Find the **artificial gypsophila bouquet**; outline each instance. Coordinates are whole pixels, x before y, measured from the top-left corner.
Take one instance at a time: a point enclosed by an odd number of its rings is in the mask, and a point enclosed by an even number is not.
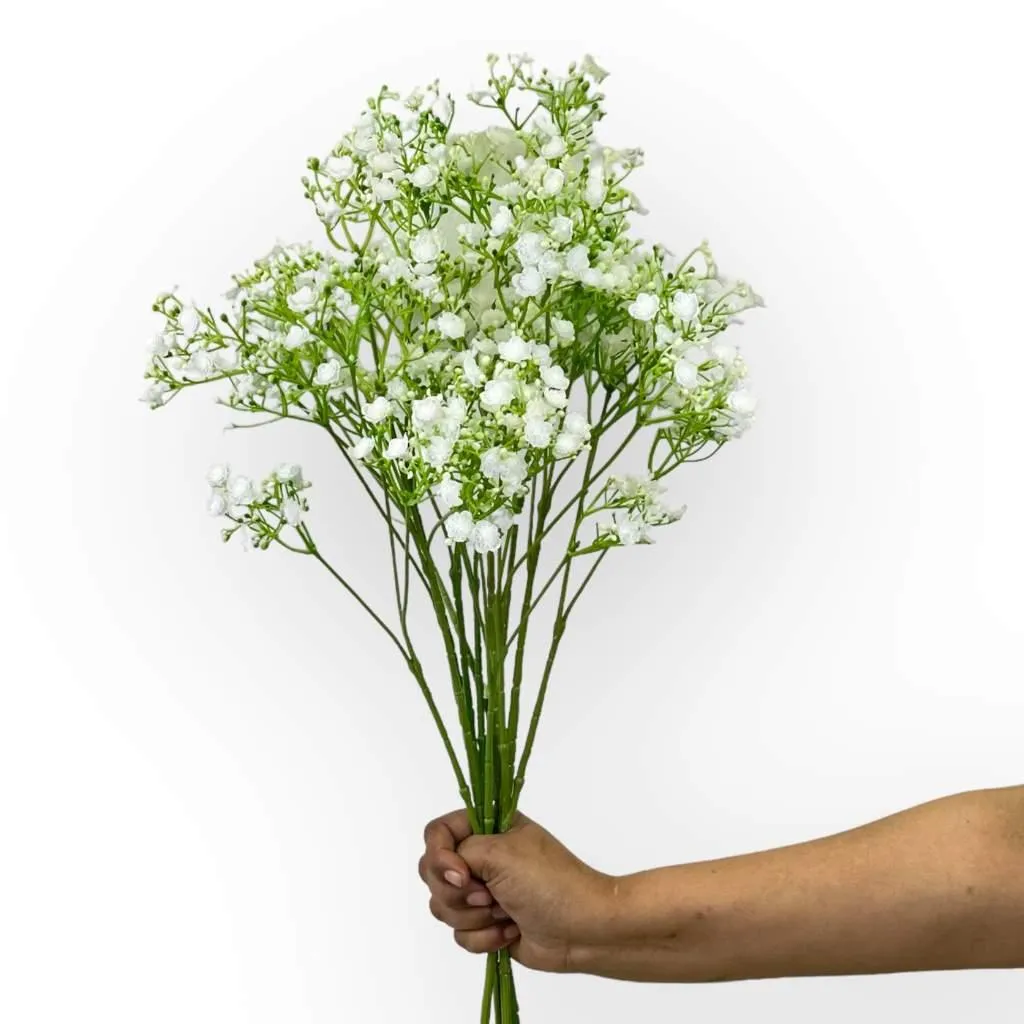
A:
[[[454,102],[435,82],[404,97],[382,87],[351,131],[323,157],[310,159],[303,187],[326,232],[327,246],[279,245],[239,276],[220,311],[163,293],[153,305],[164,321],[153,345],[145,399],[154,409],[201,383],[220,385],[220,401],[236,412],[315,425],[336,447],[380,516],[395,586],[391,613],[371,607],[347,575],[329,562],[308,523],[308,482],[297,464],[281,465],[260,482],[217,465],[208,472],[210,513],[225,520],[224,533],[260,550],[277,545],[321,563],[386,634],[417,682],[441,737],[474,832],[505,831],[516,811],[556,655],[571,612],[610,550],[651,542],[653,529],[677,520],[683,510],[664,504],[664,480],[683,464],[707,458],[749,426],[755,406],[737,349],[720,337],[741,311],[762,302],[747,284],[721,277],[705,242],[681,259],[630,234],[630,215],[644,210],[625,183],[642,161],[641,149],[610,149],[596,142],[605,73],[589,56],[560,76],[534,71],[531,58],[515,54],[505,63],[490,55],[487,87],[468,97],[502,122],[480,131],[453,131]],[[425,626],[416,595],[443,648],[460,736],[453,741],[412,636]],[[481,1020],[519,1020],[509,948],[488,955]],[[529,647],[545,604],[538,689],[520,749],[520,704]],[[617,463],[638,451],[643,472],[613,473]]]

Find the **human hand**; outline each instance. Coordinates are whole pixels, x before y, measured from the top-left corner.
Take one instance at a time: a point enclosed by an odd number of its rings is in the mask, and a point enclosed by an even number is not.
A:
[[[538,824],[517,813],[508,832],[494,835],[473,835],[465,810],[456,810],[429,823],[424,831],[425,851],[419,862],[419,875],[430,888],[430,913],[453,928],[456,942],[473,953],[488,953],[507,947],[515,960],[532,969],[556,972],[572,971],[574,950],[598,941],[614,880],[588,866]]]

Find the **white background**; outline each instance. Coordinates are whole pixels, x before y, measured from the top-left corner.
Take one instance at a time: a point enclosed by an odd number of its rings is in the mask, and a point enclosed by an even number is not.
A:
[[[300,193],[305,158],[333,144],[382,80],[402,89],[438,76],[457,94],[482,84],[485,52],[526,49],[554,68],[589,49],[611,70],[606,140],[646,148],[644,232],[681,252],[707,236],[725,272],[748,278],[768,302],[738,330],[763,405],[755,431],[715,459],[675,478],[689,515],[652,548],[621,553],[587,599],[555,675],[522,808],[606,872],[735,854],[836,832],[949,792],[1024,782],[1020,489],[1022,160],[1018,149],[1021,73],[1010,3],[701,4],[636,0],[615,8],[523,0],[512,4],[177,2],[173,5],[97,2],[25,5],[4,17],[2,443],[3,708],[0,730],[0,1018],[13,1024],[102,1020],[108,1024],[476,1020],[482,969],[429,915],[415,867],[423,822],[457,803],[442,751],[409,676],[343,592],[299,560],[225,548],[202,508],[207,463],[224,457],[256,473],[287,455],[309,466],[320,532],[371,594],[386,595],[385,546],[356,491],[314,439],[273,429],[224,435],[222,414],[199,393],[156,415],[137,402],[154,293],[173,284],[207,301],[277,239],[315,238],[319,227]],[[524,1022],[696,1020],[1011,1022],[1024,1001],[1021,971],[746,982],[705,987],[647,986],[519,972]]]

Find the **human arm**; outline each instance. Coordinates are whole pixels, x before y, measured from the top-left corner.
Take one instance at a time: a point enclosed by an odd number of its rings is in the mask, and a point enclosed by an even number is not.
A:
[[[962,793],[934,800],[835,835],[765,851],[614,876],[590,869],[536,823],[520,816],[511,832],[497,836],[469,836],[467,829],[446,853],[450,870],[465,874],[467,885],[493,900],[471,921],[463,915],[456,941],[480,953],[506,945],[521,963],[542,970],[575,971],[628,980],[693,982],[777,977],[1024,966],[1024,785]],[[442,879],[432,886],[432,908],[441,921],[464,912],[460,890]],[[495,906],[519,927],[510,940],[487,914]],[[420,870],[429,880],[436,853],[429,841]]]

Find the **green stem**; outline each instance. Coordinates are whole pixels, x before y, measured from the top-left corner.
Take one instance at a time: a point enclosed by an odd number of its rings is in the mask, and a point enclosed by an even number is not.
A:
[[[417,509],[411,508],[406,513],[427,579],[427,583],[436,619],[440,627],[450,672],[454,695],[468,761],[474,794],[478,791],[479,781],[475,756],[476,743],[469,711],[463,676],[449,622],[448,606],[440,594],[442,590],[448,596],[431,555],[429,541],[421,518]]]
[[[487,962],[483,997],[481,1011],[481,1019],[480,1024],[491,1024],[491,1009],[494,1001],[493,997],[497,960],[497,953],[492,953],[487,955]]]
[[[445,726],[424,676],[421,665],[415,657],[409,657],[408,662],[410,670],[416,679],[424,696],[443,741],[455,774],[460,794],[466,807],[469,820],[474,832],[480,832],[479,821],[469,787]]]

